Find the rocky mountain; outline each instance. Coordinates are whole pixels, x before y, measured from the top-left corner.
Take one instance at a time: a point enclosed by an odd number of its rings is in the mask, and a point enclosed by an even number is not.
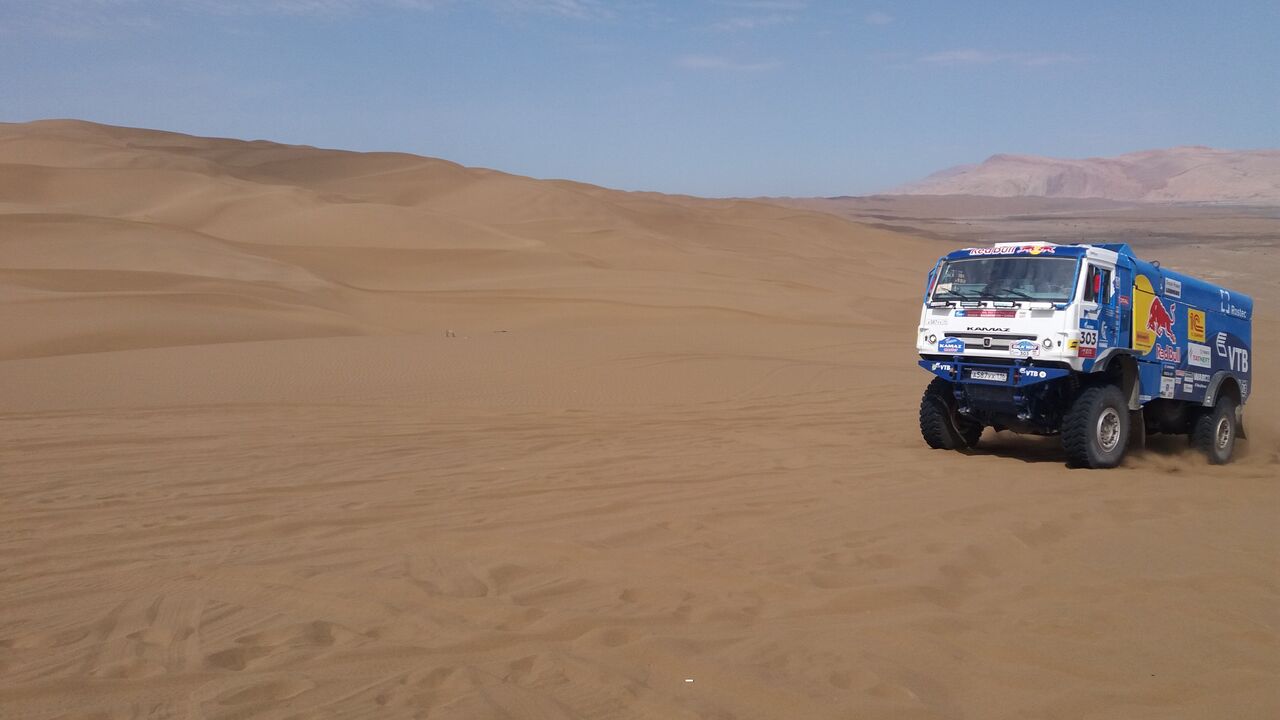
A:
[[[1247,150],[1241,151],[1190,146],[1131,153],[1109,158],[1063,159],[1026,155],[997,154],[979,164],[958,166],[937,172],[921,180],[891,190],[888,194],[921,195],[968,195],[998,197],[1098,198],[1121,201],[1164,202],[1202,202],[1280,205],[1280,149]]]

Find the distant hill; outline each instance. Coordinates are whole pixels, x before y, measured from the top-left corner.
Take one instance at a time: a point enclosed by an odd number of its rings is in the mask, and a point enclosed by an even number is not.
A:
[[[1235,151],[1192,146],[1131,153],[1111,158],[1061,159],[1026,155],[996,154],[980,164],[957,166],[937,172],[919,181],[890,190],[887,194],[918,195],[964,195],[1001,197],[1098,198],[1119,201],[1161,202],[1209,202],[1280,205],[1280,149]]]

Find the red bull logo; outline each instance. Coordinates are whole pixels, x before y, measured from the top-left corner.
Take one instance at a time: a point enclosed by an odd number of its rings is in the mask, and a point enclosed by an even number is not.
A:
[[[970,248],[967,253],[971,256],[1002,256],[1022,254],[1036,255],[1045,254],[1056,254],[1055,250],[1056,246],[1044,244],[1032,244],[1010,245],[1002,244],[993,247],[985,248]]]
[[[1055,254],[1055,247],[1048,245],[1022,245],[1016,250],[1020,253],[1024,253],[1032,255],[1047,254]]]
[[[1178,343],[1173,329],[1174,321],[1173,314],[1176,308],[1176,303],[1170,303],[1167,309],[1160,297],[1153,297],[1147,319],[1146,329],[1158,337],[1163,336],[1172,343]]]

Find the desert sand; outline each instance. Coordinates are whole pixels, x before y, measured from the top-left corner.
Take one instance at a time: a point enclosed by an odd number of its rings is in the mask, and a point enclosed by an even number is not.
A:
[[[1159,438],[1115,471],[1066,470],[1057,441],[989,433],[973,454],[928,450],[919,438],[915,412],[928,375],[915,366],[912,342],[924,272],[935,256],[962,244],[935,218],[929,232],[875,227],[824,208],[619,192],[565,181],[540,181],[398,153],[361,154],[54,121],[0,127],[0,718],[1276,718],[1280,708],[1280,364],[1277,359],[1280,253],[1274,240],[1228,231],[1193,242],[1150,242],[1163,262],[1256,296],[1255,387],[1236,464],[1211,468],[1179,438]]]

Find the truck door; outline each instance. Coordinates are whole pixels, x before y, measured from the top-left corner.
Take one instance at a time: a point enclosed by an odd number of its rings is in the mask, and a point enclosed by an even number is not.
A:
[[[1086,279],[1082,305],[1083,317],[1094,322],[1082,322],[1082,330],[1086,332],[1096,331],[1096,338],[1082,334],[1082,346],[1088,345],[1087,340],[1093,339],[1097,353],[1120,343],[1121,319],[1118,304],[1117,279],[1114,267],[1091,260],[1086,265]]]
[[[1117,335],[1114,345],[1122,347],[1131,347],[1131,329],[1132,305],[1131,290],[1133,286],[1133,268],[1125,263],[1122,257],[1122,262],[1115,267],[1116,277],[1114,296],[1116,295],[1118,319]]]

